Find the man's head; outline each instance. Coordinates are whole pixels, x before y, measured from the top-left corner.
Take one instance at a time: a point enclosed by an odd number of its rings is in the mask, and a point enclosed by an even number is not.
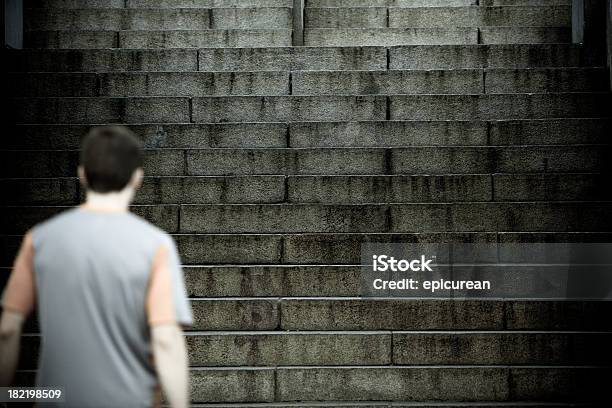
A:
[[[141,182],[143,173],[141,167],[142,158],[141,145],[136,137],[129,129],[119,126],[106,126],[92,128],[83,141],[80,160],[79,175],[83,184],[91,191],[102,194],[122,191],[127,187],[138,188]]]

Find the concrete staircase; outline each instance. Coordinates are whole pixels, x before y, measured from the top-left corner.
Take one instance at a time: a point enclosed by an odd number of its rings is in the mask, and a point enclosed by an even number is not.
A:
[[[5,91],[12,98],[6,108],[12,125],[2,141],[0,164],[2,266],[10,266],[22,233],[34,223],[78,202],[83,193],[75,176],[80,138],[91,124],[127,123],[145,140],[147,178],[133,210],[172,233],[179,245],[196,322],[187,339],[192,363],[192,402],[206,406],[419,406],[593,406],[606,406],[612,369],[612,302],[496,300],[397,300],[360,298],[359,255],[361,242],[477,242],[612,241],[612,207],[609,178],[612,99],[605,69],[586,65],[581,46],[571,44],[569,0],[479,0],[401,0],[308,0],[305,11],[304,47],[292,47],[291,0],[27,0],[26,50],[5,52]],[[24,342],[19,382],[31,381],[39,341],[34,321]]]

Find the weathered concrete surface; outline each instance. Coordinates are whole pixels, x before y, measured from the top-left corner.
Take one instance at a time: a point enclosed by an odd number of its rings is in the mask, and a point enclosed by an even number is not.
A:
[[[165,73],[127,74],[121,73],[99,75],[100,84],[99,93],[102,96],[174,96],[178,95],[187,96],[210,96],[245,95],[289,95],[289,72],[251,72],[231,73],[227,72]]]
[[[79,197],[79,180],[75,177],[70,178],[46,178],[24,179],[4,179],[0,180],[0,189],[5,192],[0,199],[0,204],[5,205],[69,205],[78,203]]]
[[[270,7],[292,7],[292,0],[127,0],[127,8],[149,8],[153,7],[168,8],[187,8],[228,7],[259,7],[263,8]]]
[[[46,72],[112,72],[135,71],[197,71],[197,50],[173,49],[145,50],[103,49],[89,50],[85,49],[63,50],[41,50],[29,49],[23,50],[6,51],[8,56],[6,63],[9,71]]]
[[[487,201],[491,200],[492,182],[489,176],[481,175],[460,175],[428,176],[423,176],[293,176],[288,178],[288,201],[294,203],[301,203],[306,202],[331,204],[340,203],[410,202]]]
[[[313,121],[378,120],[385,118],[386,106],[386,98],[368,95],[364,96],[307,96],[231,97],[193,98],[193,118],[195,122],[253,122],[258,121],[271,122]]]
[[[204,71],[243,71],[266,70],[378,70],[386,69],[386,50],[382,47],[299,47],[292,48],[283,47],[272,47],[268,48],[208,48],[199,50],[199,70]]]
[[[612,102],[612,98],[609,93],[555,93],[551,94],[513,94],[469,95],[424,95],[390,96],[390,115],[393,120],[412,120],[435,119],[439,120],[508,119],[529,119],[571,117],[592,117],[607,116],[607,107]]]
[[[502,302],[456,301],[419,300],[346,299],[285,299],[282,303],[282,328],[286,330],[423,330],[438,329],[436,330],[481,329],[494,330],[502,328],[504,311]]]
[[[383,7],[387,6],[394,7],[450,7],[467,6],[476,4],[476,0],[310,0],[308,3],[308,7]]]
[[[275,265],[270,266],[198,266],[184,268],[186,287],[189,295],[194,297],[257,296],[356,296],[361,292],[360,273],[360,266],[314,265],[289,266]]]
[[[190,235],[184,234],[174,236],[178,246],[183,264],[274,264],[280,262],[282,254],[281,235],[238,235],[226,234],[204,235]],[[227,248],[233,248],[228,252]]]
[[[189,99],[185,98],[174,97],[170,98],[155,97],[151,98],[125,98],[85,97],[79,98],[63,97],[55,98],[51,97],[45,98],[35,97],[37,98],[14,98],[9,108],[15,123],[82,123],[86,124],[103,122],[110,123],[174,122],[190,122]]]
[[[245,369],[204,368],[192,370],[191,377],[190,397],[192,402],[204,402],[251,401],[264,402],[274,400],[274,369],[266,368],[253,369],[249,368]]]
[[[534,92],[573,92],[596,91],[603,92],[608,90],[608,71],[603,68],[548,68],[544,69],[514,70],[487,69],[485,75],[485,93],[511,93]]]
[[[73,207],[64,207],[56,206],[50,207],[40,206],[34,207],[17,206],[4,208],[7,216],[0,220],[0,230],[8,234],[24,234],[33,226],[55,215]],[[179,206],[173,205],[148,205],[140,206],[136,205],[131,207],[131,211],[169,233],[178,232],[179,212]]]
[[[487,123],[476,121],[360,121],[358,122],[317,122],[291,123],[289,131],[289,147],[361,147],[439,145],[487,145]]]
[[[273,330],[278,327],[279,319],[278,300],[270,299],[271,300],[254,298],[251,299],[221,298],[216,299],[201,299],[192,301],[191,305],[194,318],[194,323],[190,330]]]
[[[534,201],[595,200],[612,196],[606,186],[605,176],[598,174],[530,174],[504,175],[500,174],[493,177],[493,183],[494,199],[502,201]]]
[[[571,41],[571,29],[568,27],[483,27],[479,29],[480,31],[480,43],[485,44],[500,44],[523,43],[566,43]]]
[[[525,6],[521,7],[476,7],[428,8],[389,8],[389,27],[484,27],[488,26],[543,27],[549,26],[554,27],[568,27],[571,23],[571,11],[569,6],[552,6],[548,7]]]
[[[135,203],[175,204],[234,203],[274,203],[283,201],[285,194],[285,181],[283,176],[255,176],[235,177],[214,176],[210,177],[175,177],[145,178],[143,185],[135,197]]]
[[[208,333],[186,336],[191,365],[216,366],[265,366],[288,365],[383,365],[391,363],[391,334],[383,332],[254,332],[245,333],[234,332],[230,333]]]
[[[68,49],[88,49],[111,48],[116,48],[118,45],[116,33],[111,31],[44,31],[29,31],[24,33],[24,46],[28,48]]]
[[[393,47],[389,49],[390,69],[436,69],[483,68],[507,68],[552,67],[559,66],[563,67],[582,66],[582,51],[579,46],[570,44],[492,44],[490,45],[452,45],[432,46],[422,45]]]
[[[381,149],[227,149],[216,151],[209,149],[186,151],[187,175],[220,175],[279,174],[380,174],[385,171],[385,152]]]
[[[408,173],[433,174],[444,174],[449,172],[460,173],[477,173],[500,172],[527,173],[549,171],[566,173],[570,172],[591,171],[596,171],[602,167],[608,153],[595,146],[568,147],[564,146],[546,146],[525,148],[507,146],[509,147],[418,147],[402,149],[393,149],[391,155],[392,172],[402,174]]]
[[[387,8],[383,7],[343,8],[321,8],[307,7],[304,14],[305,22],[305,27],[312,28],[387,28]]]
[[[472,401],[476,400],[503,401],[508,397],[507,371],[503,368],[480,368],[472,367],[442,368],[384,367],[370,367],[361,369],[346,367],[319,367],[307,368],[279,368],[276,376],[279,400],[435,400]]]
[[[327,205],[305,204],[249,205],[185,205],[181,206],[181,232],[190,233],[271,233],[294,232],[383,232],[387,230],[387,220],[386,207],[379,205]]]
[[[296,72],[292,74],[292,94],[297,95],[323,95],[346,94],[390,94],[399,93],[406,94],[480,93],[484,90],[482,70],[459,70],[449,71],[439,70],[435,71],[343,71]]]
[[[291,10],[287,8],[232,8],[164,9],[160,8],[132,9],[104,8],[106,9],[79,9],[75,10],[57,9],[26,9],[25,30],[81,30],[104,31],[139,30],[174,30],[233,29],[239,28],[252,29],[291,29]]]
[[[607,333],[541,333],[517,332],[435,333],[393,332],[393,363],[415,365],[422,364],[512,364],[555,365],[559,364],[592,365],[609,364],[612,359],[612,353],[602,354],[601,350],[606,348],[604,344],[609,343],[611,335]]]
[[[355,46],[359,45],[370,46],[421,45],[456,44],[477,44],[478,38],[476,29],[468,28],[396,28],[374,29],[356,29],[344,28],[340,29],[310,28],[305,30],[305,45],[312,46]],[[492,41],[499,38],[491,35]]]
[[[142,31],[119,31],[119,47],[124,48],[191,48],[214,47],[251,47],[274,46],[291,46],[291,31],[283,29],[263,29],[259,30],[249,29],[219,30],[212,29],[206,30]]]

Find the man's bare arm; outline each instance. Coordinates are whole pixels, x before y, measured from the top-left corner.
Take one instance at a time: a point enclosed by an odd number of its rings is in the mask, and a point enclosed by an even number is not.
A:
[[[169,403],[172,408],[183,408],[187,407],[189,402],[188,393],[189,383],[188,360],[185,342],[182,332],[178,324],[163,324],[152,326],[151,330],[152,334],[152,343],[155,366],[165,395]]]
[[[16,369],[19,355],[20,337],[24,320],[24,316],[20,313],[8,310],[4,310],[0,322],[0,386],[9,386],[11,382]]]

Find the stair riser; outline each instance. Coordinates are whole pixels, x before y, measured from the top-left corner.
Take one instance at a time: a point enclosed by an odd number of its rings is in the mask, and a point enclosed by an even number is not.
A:
[[[592,350],[602,350],[611,339],[610,334],[530,333],[449,333],[444,334],[403,332],[357,333],[289,333],[269,334],[259,332],[251,334],[224,333],[220,334],[200,334],[186,337],[190,365],[211,367],[296,365],[387,365],[392,363],[411,365],[430,364],[434,365],[449,364],[465,365],[470,364],[496,365],[503,364],[515,365],[524,364],[540,365],[549,364],[562,364],[593,365],[611,363],[612,355],[598,356]],[[40,339],[36,336],[23,337],[23,351],[26,356],[19,362],[20,369],[35,369]],[[578,350],[579,354],[575,355],[573,350]]]
[[[606,202],[577,204],[560,203],[486,203],[363,205],[207,205],[177,205],[135,206],[133,211],[168,232],[220,234],[233,233],[385,233],[522,231],[530,232],[545,231],[610,231],[612,224],[605,219],[612,209],[612,204]],[[0,231],[11,234],[24,233],[33,225],[64,209],[60,207],[4,207],[8,218],[0,224]]]
[[[216,9],[186,9],[181,10],[147,9],[140,10],[130,9],[72,10],[26,9],[25,29],[33,31],[44,30],[76,31],[81,30],[104,31],[139,30],[175,30],[234,29],[291,29],[291,10],[287,8],[218,8]]]
[[[290,95],[381,94],[386,95],[399,93],[410,94],[458,94],[538,92],[579,92],[608,90],[608,72],[604,69],[566,69],[508,70],[371,71],[324,71],[318,72],[304,71],[291,73],[282,71],[259,72],[223,72],[123,74],[9,74],[7,94],[13,96],[103,96],[107,97],[168,96]]]
[[[235,47],[285,47],[291,45],[291,30],[239,30],[167,31],[33,31],[24,33],[24,43],[27,48],[74,49],[123,48],[127,49],[154,48],[160,49],[167,48]]]
[[[257,123],[128,125],[141,138],[146,148],[212,148],[317,147],[378,147],[475,145],[480,146],[493,145],[606,144],[612,124],[611,119],[565,119],[498,121],[487,122],[475,121],[402,121],[344,122]],[[11,128],[11,134],[17,136],[4,141],[6,148],[32,150],[78,149],[80,140],[89,130],[90,125],[19,125]],[[486,140],[489,132],[490,141]]]
[[[198,71],[198,58],[200,71],[309,70],[387,70],[387,50],[382,47],[348,48],[318,48],[314,47],[294,48],[275,48],[259,48],[182,50],[178,49],[154,50],[25,50],[10,53],[7,71],[40,71],[42,66],[45,72],[61,71],[90,72],[135,71]],[[567,44],[463,46],[406,46],[389,48],[389,69],[455,69],[478,68],[512,68],[578,66],[583,65],[580,47]]]
[[[571,43],[571,30],[565,27],[483,27],[479,29],[473,28],[454,29],[444,28],[398,28],[376,29],[321,29],[311,28],[305,30],[305,45],[312,46],[384,46],[407,45],[448,45],[491,44],[540,43],[542,44],[555,43]]]
[[[146,150],[143,164],[146,174],[153,176],[206,175],[320,175],[451,174],[522,173],[555,172],[559,173],[598,172],[608,167],[610,150],[597,146],[570,146],[527,147],[420,147],[387,149],[256,149]],[[6,177],[75,177],[78,160],[78,151],[27,151],[21,152],[5,151],[0,153],[2,160],[2,170]]]
[[[296,177],[272,176],[161,178],[146,178],[135,198],[135,204],[268,204],[285,202],[296,203],[354,204],[384,202],[399,203],[455,202],[468,201],[551,201],[612,199],[610,192],[606,189],[605,176],[587,174],[543,175],[499,175],[431,176],[312,176]],[[83,192],[77,179],[10,179],[0,180],[0,185],[6,193],[0,203],[6,205],[77,205],[82,199]]]
[[[478,7],[420,8],[388,8],[381,7],[347,8],[306,8],[305,13],[305,27],[310,28],[429,28],[503,26],[531,26],[542,27],[546,26],[557,27],[570,26],[571,22],[570,7],[525,7],[517,8],[509,7],[487,8]]]
[[[226,265],[259,264],[360,264],[361,244],[368,242],[455,242],[459,243],[472,242],[494,243],[498,239],[502,242],[522,243],[535,242],[611,242],[612,236],[608,233],[517,233],[501,232],[499,233],[435,233],[401,234],[292,234],[285,235],[271,234],[260,235],[254,234],[238,235],[234,234],[194,235],[183,234],[174,236],[179,248],[183,263],[187,265],[200,264],[222,264]],[[11,266],[22,240],[19,235],[0,236],[1,247],[0,265]],[[564,328],[571,329],[574,322],[569,322]],[[233,251],[226,251],[229,246]]]
[[[292,7],[292,0],[28,0],[28,6],[33,7],[41,7],[67,9],[99,8],[100,9],[120,9],[125,7],[132,8],[199,8],[222,7]]]

